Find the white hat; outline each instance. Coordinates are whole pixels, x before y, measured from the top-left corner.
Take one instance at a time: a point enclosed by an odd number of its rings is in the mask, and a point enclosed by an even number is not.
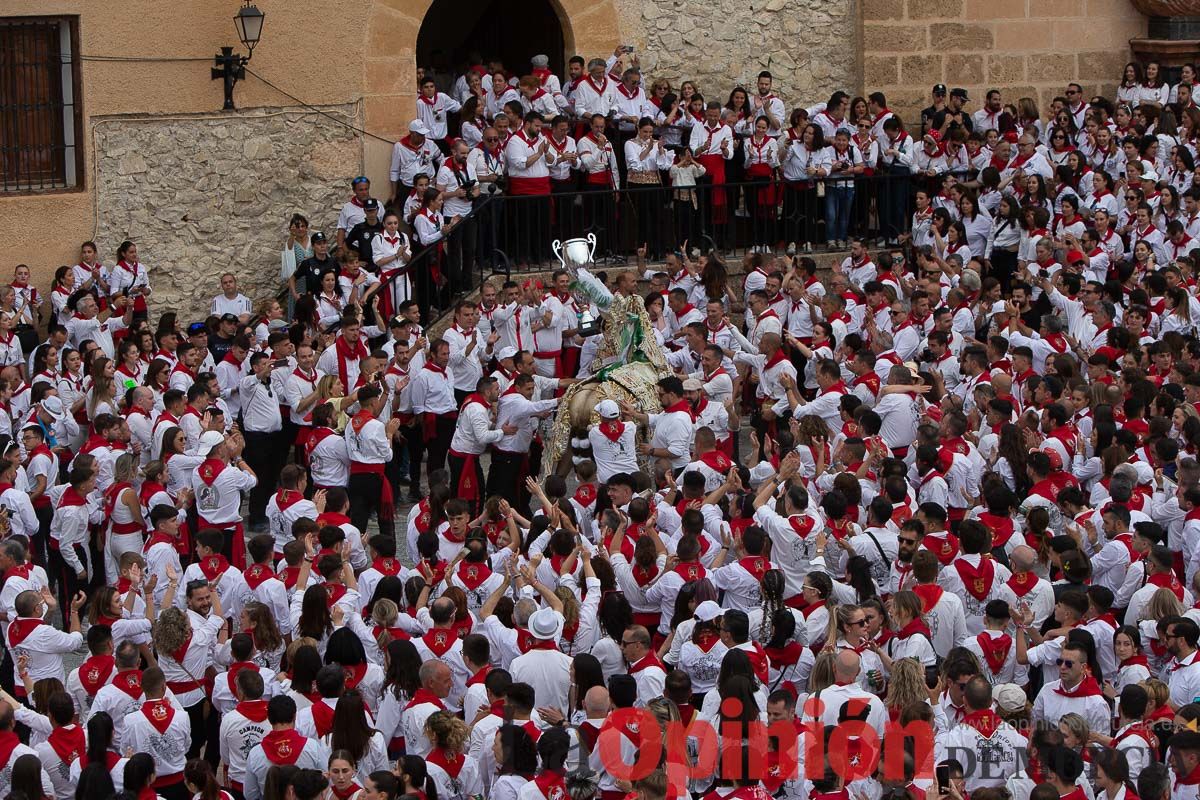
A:
[[[62,400],[57,396],[51,396],[44,397],[40,404],[41,409],[55,420],[61,419],[64,414],[64,406]]]
[[[606,399],[601,401],[596,405],[595,409],[599,416],[604,419],[617,419],[620,415],[620,410],[618,404],[614,401],[610,399]]]
[[[197,454],[203,456],[209,455],[213,449],[223,443],[225,439],[224,435],[216,431],[207,431],[200,436],[197,448]]]
[[[512,359],[518,352],[516,348],[512,346],[505,346],[499,350],[496,357],[499,360]]]
[[[430,130],[421,120],[417,119],[411,121],[408,128],[410,132],[426,136],[430,135]]]
[[[1147,180],[1156,182],[1159,180],[1159,176],[1155,170],[1151,167],[1145,167],[1141,175],[1141,180]],[[1149,164],[1149,162],[1143,162],[1143,164]]]
[[[693,378],[688,378],[682,382],[682,387],[684,391],[699,391],[703,389],[703,382]]]
[[[528,630],[535,639],[556,641],[561,634],[564,626],[564,617],[558,612],[549,607],[536,610],[528,619]]]
[[[1148,463],[1139,460],[1133,463],[1134,468],[1137,472],[1138,484],[1149,484],[1153,482],[1154,478],[1154,470]]]
[[[535,67],[539,67],[543,68],[548,66],[549,60],[547,55],[543,54],[539,54],[531,57],[531,65]]]
[[[709,600],[700,603],[694,611],[694,615],[697,620],[704,622],[708,622],[723,615],[724,612],[720,605],[714,601]]]
[[[990,314],[993,315],[1002,313],[1006,313],[1007,309],[1006,303],[1003,301],[997,301],[991,306]]]
[[[992,693],[993,700],[1001,711],[1008,712],[1016,712],[1025,709],[1028,701],[1024,690],[1015,684],[1005,683],[994,687]]]

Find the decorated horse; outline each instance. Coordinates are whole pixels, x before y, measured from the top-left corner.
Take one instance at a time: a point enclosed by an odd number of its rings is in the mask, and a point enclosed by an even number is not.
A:
[[[634,291],[628,295],[612,292],[586,269],[595,248],[595,235],[590,233],[587,239],[572,239],[561,245],[557,240],[552,246],[564,268],[572,276],[571,289],[580,299],[594,303],[601,313],[601,320],[592,320],[589,314],[584,314],[580,321],[581,332],[598,325],[603,340],[591,365],[592,375],[570,386],[564,394],[552,426],[547,446],[548,464],[557,464],[566,453],[588,448],[587,432],[590,426],[600,421],[594,407],[602,400],[609,399],[630,404],[644,413],[661,412],[656,387],[658,380],[671,374],[664,355],[655,337],[642,297]]]

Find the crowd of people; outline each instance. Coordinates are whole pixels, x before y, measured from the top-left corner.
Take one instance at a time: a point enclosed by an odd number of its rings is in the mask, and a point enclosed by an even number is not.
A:
[[[1191,99],[1195,69],[1168,88],[1157,65],[1129,65],[1117,99],[1091,98],[1072,83],[1045,120],[1027,98],[1007,107],[996,90],[973,112],[966,91],[936,86],[917,141],[878,93],[787,112],[767,73],[724,105],[655,79],[646,90],[633,51],[620,47],[609,60],[572,58],[562,80],[538,56],[528,77],[472,66],[449,88],[424,75],[411,134],[396,145],[389,199],[359,177],[328,238],[297,213],[288,227],[289,301],[247,298],[227,273],[205,319],[188,322],[155,306],[150,269],[127,240],[110,266],[92,241],[43,298],[23,264],[0,292],[0,795],[21,800],[106,800],[118,790],[137,800],[480,800],[664,800],[688,794],[709,799],[1188,800],[1200,796],[1200,302],[1196,295],[1200,187],[1192,187],[1199,112]],[[655,410],[604,399],[564,460],[543,459],[549,423],[569,386],[609,366],[581,321],[602,316],[566,274],[484,282],[477,300],[454,300],[450,327],[430,337],[430,305],[414,298],[413,243],[432,247],[502,175],[506,194],[550,195],[558,181],[610,191],[662,178],[683,192],[708,181],[698,213],[751,212],[825,195],[828,238],[851,253],[822,280],[812,258],[769,239],[743,253],[740,285],[722,254],[654,230],[629,267],[596,276],[648,312],[631,323],[667,354]],[[438,257],[453,291],[478,248],[462,237]],[[726,168],[784,186],[783,193],[725,193]],[[859,200],[854,182],[872,170],[912,179]],[[846,221],[856,212],[888,221],[881,242],[851,235]],[[712,726],[745,759],[704,756],[702,725]],[[883,737],[897,725],[926,734],[895,738],[901,758],[882,759]],[[528,206],[533,224],[550,227],[553,206]],[[618,768],[649,751],[651,764],[633,777]]]

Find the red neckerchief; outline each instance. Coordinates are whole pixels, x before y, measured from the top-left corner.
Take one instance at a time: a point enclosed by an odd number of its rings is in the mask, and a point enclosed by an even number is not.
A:
[[[86,752],[86,741],[83,729],[77,723],[54,728],[47,738],[48,743],[60,759],[63,765],[68,766]]]
[[[979,634],[976,638],[977,643],[993,676],[998,676],[1005,663],[1012,644],[1012,637],[1003,633],[997,637],[992,637],[985,631]]]
[[[434,628],[425,633],[421,638],[427,648],[438,658],[443,657],[452,647],[457,640],[457,636],[453,630],[441,628]]]
[[[307,742],[306,738],[293,729],[271,731],[264,736],[261,743],[265,756],[274,765],[290,765],[294,764],[303,751]]]
[[[148,700],[141,708],[142,714],[155,730],[164,735],[176,713],[172,704],[167,699]]]
[[[679,563],[672,571],[681,577],[685,583],[700,580],[704,578],[706,574],[705,569],[698,561]]]
[[[113,679],[112,685],[120,690],[134,700],[139,700],[143,695],[141,684],[142,670],[136,670],[119,671]]]
[[[806,621],[817,610],[826,606],[826,600],[822,600],[815,603],[810,604],[801,610],[802,615]]]
[[[1147,583],[1163,588],[1167,588],[1171,590],[1181,602],[1183,600],[1184,592],[1184,587],[1176,578],[1173,573],[1157,573],[1152,575],[1147,578]]]
[[[227,685],[230,692],[235,698],[237,696],[236,687],[236,679],[238,674],[242,671],[247,669],[254,672],[260,672],[258,665],[253,662],[242,661],[231,663],[227,671]]]
[[[953,562],[961,581],[968,592],[979,601],[983,601],[988,595],[993,585],[995,572],[990,559],[981,556],[979,566],[973,566],[961,558]]]
[[[1007,586],[1011,589],[1018,598],[1024,597],[1038,585],[1038,577],[1033,572],[1014,572],[1007,582]]]
[[[619,442],[625,428],[623,423],[619,420],[609,420],[605,419],[600,422],[598,426],[600,433],[614,443]]]
[[[922,613],[926,614],[930,613],[940,600],[944,592],[940,586],[935,583],[933,584],[917,584],[910,589],[922,599]]]
[[[905,640],[915,635],[922,635],[927,639],[931,640],[932,635],[926,623],[922,619],[918,618],[911,621],[894,633],[897,640]]]
[[[206,579],[211,582],[217,580],[220,576],[224,574],[229,567],[229,560],[223,555],[218,553],[206,557],[200,560],[199,565]]]
[[[227,465],[219,459],[215,458],[208,458],[197,467],[197,473],[206,486],[211,487],[216,480],[225,469]]]
[[[1061,685],[1055,688],[1054,692],[1059,695],[1064,697],[1073,698],[1100,696],[1102,693],[1099,685],[1093,676],[1087,675],[1077,686],[1069,690],[1063,689]]]
[[[565,784],[565,775],[563,770],[545,769],[534,778],[534,783],[546,800],[563,800],[567,795]]]
[[[407,710],[422,704],[432,704],[441,710],[445,710],[445,706],[441,699],[431,691],[423,687],[416,690],[405,708]]]
[[[78,678],[89,697],[93,697],[107,682],[115,667],[115,658],[111,655],[93,655],[83,662],[78,669]]]
[[[656,667],[664,671],[666,670],[654,651],[651,651],[629,667],[628,672],[629,675],[634,675],[646,669]]]
[[[339,790],[336,785],[330,784],[330,792],[339,800],[348,800],[363,788],[353,781],[345,790]]]
[[[9,625],[8,635],[9,645],[14,648],[20,645],[33,631],[42,626],[47,624],[43,619],[37,618],[18,618]]]
[[[976,730],[982,736],[986,739],[990,739],[1003,722],[999,716],[989,709],[969,713],[963,718],[962,722]]]
[[[470,591],[474,591],[491,577],[492,571],[486,563],[478,563],[461,561],[457,569],[456,575],[459,581]]]
[[[9,765],[12,753],[15,748],[20,742],[16,734],[11,731],[2,731],[0,734],[0,763]]]

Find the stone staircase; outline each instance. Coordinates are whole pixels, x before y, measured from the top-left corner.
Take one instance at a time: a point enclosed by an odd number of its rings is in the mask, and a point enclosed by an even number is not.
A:
[[[818,251],[807,255],[817,263],[817,275],[824,282],[827,278],[833,265],[839,263],[849,255],[848,251]],[[727,257],[726,264],[729,270],[729,284],[736,288],[742,285],[745,273],[742,263],[742,252]],[[511,273],[511,279],[519,283],[531,279],[536,279],[548,283],[555,268],[551,267],[542,269]],[[429,326],[429,335],[431,339],[438,338],[453,322],[452,310],[446,310]],[[631,260],[626,264],[602,265],[596,271],[606,271],[610,277],[620,270],[636,268],[636,260]],[[504,275],[498,274],[490,278],[497,287],[505,280]],[[639,287],[643,294],[649,291],[649,281],[639,280]],[[480,292],[476,290],[465,295],[466,299],[477,300]],[[662,262],[652,262],[647,265],[648,270],[662,266]],[[740,319],[742,309],[738,308],[731,316]]]

